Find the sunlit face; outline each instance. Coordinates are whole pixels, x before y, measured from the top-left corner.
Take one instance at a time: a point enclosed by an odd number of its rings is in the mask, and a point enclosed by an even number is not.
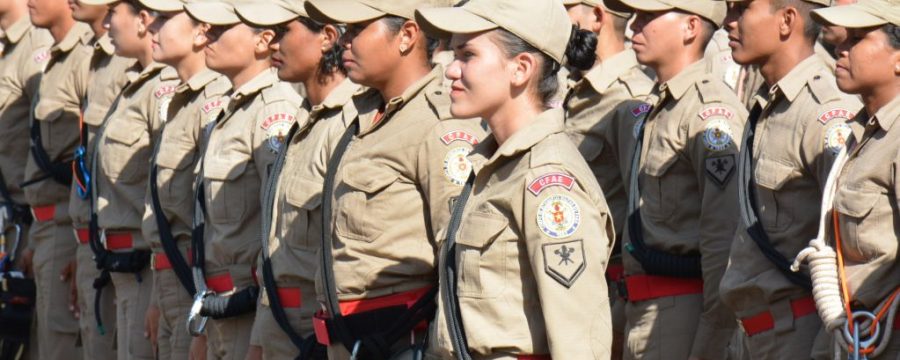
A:
[[[48,28],[58,21],[72,16],[72,11],[68,4],[67,0],[28,0],[29,15],[33,24],[38,27],[44,28]]]
[[[342,58],[343,64],[347,71],[347,75],[353,81],[364,86],[375,86],[385,83],[392,74],[400,59],[400,54],[397,50],[399,46],[399,36],[393,32],[383,20],[375,20],[367,22],[347,25],[347,31],[341,39],[345,49]]]
[[[245,67],[253,63],[256,59],[254,50],[260,40],[257,32],[247,24],[239,23],[234,25],[218,26],[212,26],[206,33],[209,40],[205,50],[207,66],[211,69],[227,75],[240,73]]]
[[[184,12],[179,12],[175,13],[164,13],[157,16],[148,28],[151,34],[152,44],[152,52],[154,61],[174,66],[182,59],[195,52],[197,48],[205,45],[205,39],[202,33],[202,25],[194,21]],[[200,39],[198,47],[198,39]]]
[[[821,31],[821,37],[823,41],[834,46],[840,45],[847,37],[847,29],[839,26],[833,25],[823,25]],[[833,6],[847,5],[852,4],[856,2],[855,0],[835,0],[832,5]]]
[[[138,12],[130,4],[123,2],[118,2],[110,6],[105,24],[112,42],[115,47],[116,54],[123,57],[133,58],[139,56],[144,50],[145,43],[139,33],[142,24],[142,20]]]
[[[285,81],[294,82],[303,82],[316,76],[316,72],[323,57],[323,52],[331,48],[331,44],[326,44],[324,35],[313,31],[299,21],[292,21],[284,25],[286,29],[278,42],[273,44],[272,48],[274,52],[272,59],[273,66],[277,68],[279,78]]]
[[[844,92],[854,94],[871,94],[881,88],[896,86],[900,75],[897,70],[900,65],[900,50],[895,49],[891,46],[887,35],[880,27],[863,29],[848,29],[847,39],[837,48],[839,56],[837,61],[835,73],[838,87]]]
[[[454,34],[449,45],[454,52],[455,60],[447,67],[446,76],[452,81],[450,97],[452,101],[451,112],[455,117],[462,118],[482,117],[486,118],[511,98],[513,89],[511,83],[514,72],[514,67],[505,53],[493,39],[495,32],[491,31],[474,34]]]
[[[642,64],[653,67],[672,55],[681,51],[683,44],[682,29],[685,22],[685,16],[674,11],[660,12],[651,12],[637,11],[631,28],[634,33],[632,40],[633,48],[636,53],[638,61]]]
[[[92,23],[98,21],[102,21],[106,15],[108,7],[104,5],[91,5],[83,4],[78,0],[68,0],[68,4],[72,11],[72,16],[75,20],[87,23]]]
[[[777,52],[780,40],[779,28],[781,24],[783,9],[773,10],[771,0],[752,0],[733,4],[730,11],[738,14],[735,18],[729,17],[730,22],[726,24],[729,35],[729,45],[732,50],[732,55],[735,61],[740,64],[758,64],[764,62],[770,56]]]

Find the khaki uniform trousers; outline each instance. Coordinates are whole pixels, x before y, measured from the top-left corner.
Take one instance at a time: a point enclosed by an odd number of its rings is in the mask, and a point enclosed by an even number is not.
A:
[[[749,336],[739,331],[743,345],[743,358],[755,360],[807,359],[825,360],[829,358],[826,352],[815,352],[817,337],[823,325],[818,315],[814,313],[795,319],[790,311],[790,302],[786,300],[781,306],[773,306],[773,316],[776,328]],[[785,309],[784,314],[777,314],[775,308]]]
[[[157,338],[158,350],[157,358],[161,360],[180,360],[187,359],[192,338],[185,326],[192,302],[192,298],[187,293],[172,269],[154,271],[153,277],[154,283],[153,292],[156,296],[155,302],[160,310]]]
[[[690,354],[702,310],[703,299],[701,294],[664,297],[637,302],[628,302],[625,306],[627,322],[625,330],[624,359],[657,360],[688,359]]]
[[[32,224],[29,235],[34,249],[33,265],[37,290],[36,309],[38,347],[41,359],[81,359],[81,349],[77,349],[78,322],[68,308],[71,299],[69,283],[60,281],[60,274],[67,265],[75,259],[76,248],[77,244],[71,229],[71,225],[65,221],[68,217],[66,204],[57,204],[55,219],[42,222],[37,221]]]
[[[147,267],[137,274],[129,273],[111,273],[112,283],[116,292],[116,304],[117,336],[118,359],[122,360],[141,359],[146,359],[150,360],[155,358],[150,340],[144,337],[145,327],[145,315],[150,303],[153,280],[151,270]]]
[[[289,337],[280,327],[272,314],[270,307],[260,304],[257,309],[254,324],[254,337],[253,344],[262,347],[263,353],[263,359],[270,360],[291,360],[296,358],[298,350],[291,341]],[[298,308],[285,308],[284,310],[294,330],[301,334],[303,329],[307,329],[311,327],[311,321],[307,324],[302,324],[301,317],[301,310]]]
[[[255,313],[248,313],[239,316],[223,319],[216,320],[210,318],[206,329],[207,335],[207,360],[243,360],[248,352],[249,348]]]
[[[93,252],[88,244],[78,245],[76,256],[78,265],[76,275],[78,298],[78,305],[80,309],[80,336],[84,359],[109,360],[116,359],[116,323],[115,290],[113,286],[108,286],[103,289],[100,308],[102,321],[105,328],[105,334],[100,334],[95,318],[94,305],[96,293],[92,283],[100,274],[93,259]]]

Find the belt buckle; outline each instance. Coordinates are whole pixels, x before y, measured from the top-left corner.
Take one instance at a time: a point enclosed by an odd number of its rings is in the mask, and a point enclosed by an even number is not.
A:
[[[194,337],[202,335],[205,329],[209,317],[200,315],[203,307],[203,300],[208,296],[213,294],[213,292],[209,290],[201,292],[197,292],[194,298],[186,324],[189,333]]]

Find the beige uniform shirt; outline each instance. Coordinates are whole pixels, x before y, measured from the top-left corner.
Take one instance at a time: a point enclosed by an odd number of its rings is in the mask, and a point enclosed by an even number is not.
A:
[[[261,194],[272,164],[281,148],[290,128],[295,121],[302,99],[288,83],[281,82],[273,70],[266,70],[230,94],[229,102],[215,122],[209,124],[208,129],[212,129],[209,135],[205,154],[202,160],[202,182],[204,189],[206,215],[205,224],[205,269],[208,277],[229,273],[237,290],[253,284],[253,272],[261,245]]]
[[[90,43],[93,33],[87,24],[77,22],[64,38],[52,46],[49,53],[36,54],[34,60],[44,62],[44,69],[41,80],[37,103],[34,105],[32,121],[39,123],[42,143],[51,161],[70,162],[80,137],[79,122],[82,101],[87,92],[90,60],[93,49]],[[36,181],[25,189],[25,197],[31,206],[43,206],[66,202],[69,196],[70,184],[62,185],[50,178],[41,181],[37,180],[48,175],[39,167],[32,154],[29,155],[25,170],[25,181]]]
[[[87,126],[88,140],[86,150],[85,165],[89,171],[93,148],[93,140],[111,105],[128,81],[126,74],[128,69],[134,65],[137,60],[117,56],[113,53],[115,49],[108,34],[104,34],[93,43],[94,50],[90,61],[89,86],[82,110],[83,126]],[[89,199],[83,199],[77,195],[76,189],[78,185],[73,183],[69,205],[69,213],[75,227],[86,228],[90,220],[90,206]]]
[[[731,91],[736,92],[739,86],[742,66],[736,63],[733,59],[729,45],[728,32],[723,28],[716,31],[708,44],[705,52],[704,59],[707,63],[707,69],[714,74],[714,76],[724,82]]]
[[[277,180],[269,183],[265,193],[274,201],[262,205],[271,208],[271,218],[263,220],[268,228],[268,253],[272,262],[274,277],[279,287],[301,288],[301,311],[304,319],[310,319],[319,308],[315,293],[315,276],[320,259],[317,252],[320,247],[322,228],[321,196],[328,162],[338,141],[348,126],[356,118],[357,114],[351,99],[362,88],[348,79],[336,87],[321,104],[313,106],[306,100],[298,113],[298,128],[287,149],[283,167]],[[312,321],[304,321],[303,325],[309,327],[298,329],[302,335],[312,332]],[[263,292],[261,303],[269,306],[267,293]],[[258,269],[258,278],[262,278],[262,269]]]
[[[196,179],[195,169],[200,156],[199,142],[203,129],[214,117],[226,102],[225,95],[232,87],[227,78],[211,70],[206,69],[192,77],[188,81],[177,85],[166,110],[167,117],[155,149],[151,162],[157,169],[157,183],[149,186],[156,186],[164,216],[168,221],[173,238],[179,241],[184,240],[183,249],[188,247],[193,225],[194,203],[193,193]],[[142,229],[143,235],[154,252],[163,252],[149,187],[145,197]]]
[[[752,146],[752,178],[759,221],[775,249],[789,261],[816,236],[819,223],[819,214],[813,210],[821,204],[822,194],[832,163],[852,133],[851,127],[847,123],[862,106],[855,97],[840,93],[829,68],[820,58],[814,55],[801,62],[769,90],[758,94],[753,114],[759,114]],[[746,317],[768,309],[768,305],[783,300],[790,300],[811,295],[808,291],[792,283],[769,261],[746,231],[746,225],[742,220],[732,246],[729,265],[720,287],[723,300],[740,317]]]
[[[897,259],[900,231],[898,227],[900,196],[900,137],[900,131],[892,128],[900,117],[900,97],[896,97],[872,116],[863,111],[853,120],[866,128],[863,136],[852,138],[849,143],[849,157],[839,176],[833,207],[839,214],[841,246],[850,293],[854,302],[872,310],[900,285],[900,270]],[[834,236],[829,236],[829,243],[834,246]]]
[[[140,231],[142,223],[152,150],[159,139],[159,134],[167,115],[168,106],[178,82],[177,73],[171,68],[159,63],[152,63],[141,69],[138,63],[128,71],[129,81],[98,131],[95,153],[92,162],[94,181],[93,195],[96,199],[96,209],[99,227],[111,231]],[[135,239],[134,249],[147,249],[149,244]]]
[[[612,221],[602,191],[591,170],[579,155],[579,151],[565,134],[562,110],[549,110],[515,133],[500,146],[492,136],[477,146],[469,157],[477,174],[472,192],[466,204],[456,236],[456,296],[469,350],[473,358],[516,359],[518,355],[550,355],[556,359],[609,359],[612,333],[605,272],[615,235]],[[434,339],[429,351],[443,358],[451,358],[452,344],[449,339],[445,306],[442,301],[433,329]]]
[[[411,86],[400,96],[389,100],[386,105],[377,91],[371,90],[353,97],[354,105],[359,113],[360,130],[350,143],[336,173],[332,219],[333,265],[339,300],[351,300],[383,296],[423,288],[436,282],[435,259],[441,240],[438,235],[449,221],[452,199],[458,195],[471,169],[466,157],[474,144],[485,138],[479,120],[456,120],[450,115],[448,90],[441,85],[443,69],[436,67],[432,72]],[[374,121],[381,106],[385,112],[380,121]],[[319,299],[323,302],[322,287],[318,287]]]
[[[635,125],[644,117],[650,106],[647,101],[654,84],[641,70],[632,50],[626,50],[597,65],[575,84],[568,96],[566,104],[566,131],[577,147],[580,153],[586,160],[604,192],[608,204],[612,213],[617,234],[621,234],[625,221],[627,205],[627,179],[634,147]]]
[[[739,146],[739,135],[744,126],[747,113],[734,94],[712,74],[708,73],[703,61],[691,65],[669,81],[659,85],[654,92],[660,98],[646,121],[638,171],[639,197],[644,241],[648,248],[679,255],[700,255],[702,264],[704,308],[695,337],[692,354],[707,359],[722,359],[736,323],[719,299],[718,285],[727,263],[729,249],[739,218],[737,202],[737,182],[733,180]],[[627,252],[622,251],[626,274],[631,275],[644,273],[641,264]],[[631,234],[626,231],[625,249],[630,248]]]
[[[5,31],[0,37],[0,41],[3,45],[2,57],[0,57],[0,130],[0,171],[13,201],[25,204],[24,194],[20,186],[24,178],[25,165],[28,158],[30,131],[28,119],[32,102],[36,96],[40,80],[40,74],[46,61],[48,52],[53,40],[47,31],[33,27],[28,17],[24,16]],[[6,201],[0,197],[0,202]]]

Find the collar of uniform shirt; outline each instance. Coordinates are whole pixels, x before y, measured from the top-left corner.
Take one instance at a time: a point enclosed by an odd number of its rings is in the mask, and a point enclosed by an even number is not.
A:
[[[202,90],[204,87],[217,79],[219,75],[218,73],[207,68],[192,76],[188,81],[178,85],[176,89],[176,93],[183,93],[189,89],[196,92]]]
[[[634,51],[630,49],[627,49],[602,62],[593,68],[584,76],[584,80],[588,82],[598,94],[602,94],[621,76],[632,70],[632,68],[638,65]]]
[[[345,79],[327,95],[322,103],[313,106],[309,103],[308,99],[304,99],[302,107],[304,109],[309,109],[311,119],[312,118],[317,118],[319,113],[324,111],[342,108],[352,97],[360,89],[360,85],[354,83],[349,78]]]
[[[476,145],[472,152],[473,155],[477,154],[482,157],[490,159],[480,166],[485,166],[494,162],[503,157],[512,157],[531,148],[539,142],[549,136],[557,133],[561,133],[565,130],[564,121],[564,110],[557,108],[545,111],[539,115],[528,124],[517,131],[511,136],[501,145],[497,149],[497,144],[493,135],[489,135],[485,141]]]
[[[900,116],[900,96],[895,96],[894,99],[877,111],[875,115],[870,118],[869,122],[876,122],[884,131],[888,131]]]
[[[94,44],[95,49],[99,49],[109,56],[114,55],[115,48],[112,42],[111,38],[107,32],[102,35]]]
[[[238,102],[245,97],[254,94],[267,87],[271,86],[279,81],[276,73],[278,69],[271,68],[262,72],[236,90],[231,96],[232,99]]]
[[[441,67],[436,66],[426,75],[408,87],[400,96],[390,99],[386,105],[385,110],[385,115],[392,113],[404,104],[420,93],[431,81],[438,77],[442,71]]]
[[[686,93],[688,89],[696,83],[698,79],[704,78],[706,77],[700,76],[706,72],[706,67],[703,61],[701,60],[690,65],[684,69],[674,77],[660,86],[660,92],[668,91],[675,100],[679,99]]]
[[[51,52],[70,52],[78,43],[89,44],[90,40],[93,36],[93,32],[87,24],[79,22],[77,22],[69,31],[64,38],[51,48]]]
[[[773,88],[777,87],[787,100],[793,102],[808,82],[815,74],[818,70],[824,67],[821,59],[814,54],[799,63],[786,74],[783,78],[779,80]]]
[[[9,28],[5,29],[3,37],[8,40],[10,44],[14,44],[19,42],[25,35],[31,27],[31,23],[29,18],[27,16],[23,16],[22,18],[17,21]]]

